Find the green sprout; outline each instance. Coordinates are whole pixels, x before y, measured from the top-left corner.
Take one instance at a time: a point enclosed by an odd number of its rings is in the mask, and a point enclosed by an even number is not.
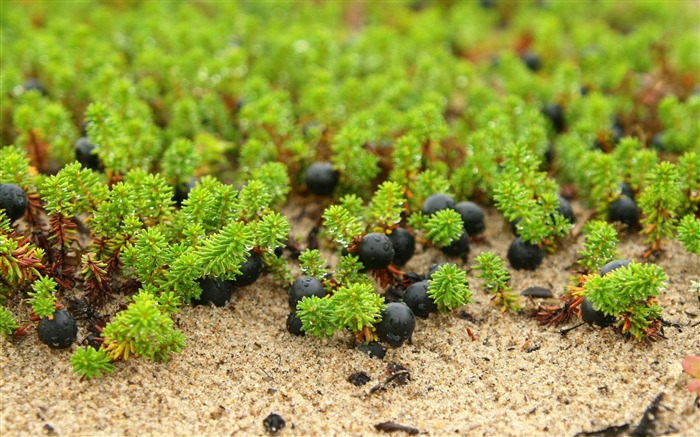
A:
[[[517,296],[511,292],[512,287],[508,284],[512,276],[506,269],[504,260],[492,252],[483,252],[475,258],[476,264],[473,269],[479,271],[476,277],[484,280],[484,286],[489,293],[493,295],[492,299],[496,305],[501,306],[501,312],[510,311],[517,311],[521,309],[521,306],[517,304]]]
[[[622,267],[614,270],[602,277],[597,274],[590,275],[584,284],[582,293],[592,304],[594,309],[602,312],[607,316],[615,317],[617,325],[623,333],[630,332],[638,341],[643,338],[656,339],[661,323],[661,308],[657,302],[656,297],[665,286],[668,277],[660,266],[653,264],[644,264],[631,262],[628,267]]]
[[[643,226],[642,234],[646,235],[645,243],[651,245],[645,255],[660,250],[662,238],[672,238],[677,220],[677,215],[683,201],[678,171],[675,165],[665,161],[658,164],[648,175],[646,179],[646,187],[639,199],[639,204],[641,208],[643,217],[640,221]]]
[[[616,246],[619,241],[617,232],[613,226],[606,222],[597,220],[587,222],[584,228],[585,240],[579,253],[579,263],[586,273],[596,272],[607,263],[618,257],[619,252]]]
[[[113,372],[115,366],[110,362],[111,358],[103,348],[95,349],[87,345],[85,348],[77,348],[70,359],[70,363],[72,370],[84,380],[89,380],[96,377],[101,377],[103,373],[109,374]]]
[[[303,275],[318,278],[322,278],[327,274],[327,269],[324,267],[325,261],[322,257],[320,252],[316,249],[310,250],[311,249],[306,249],[299,254],[299,261],[300,269]]]
[[[301,320],[303,331],[318,337],[330,337],[340,325],[334,306],[334,301],[330,298],[320,298],[317,296],[305,296],[297,305],[297,317]]]
[[[339,326],[347,329],[357,334],[358,339],[363,339],[367,341],[373,340],[376,336],[373,332],[373,326],[381,320],[381,311],[385,306],[383,299],[380,295],[375,292],[371,284],[361,283],[357,283],[346,286],[342,286],[335,291],[331,296],[332,303]]]
[[[700,255],[700,219],[690,214],[682,218],[677,228],[677,240],[681,242],[686,251]]]
[[[428,294],[434,301],[440,312],[446,312],[471,302],[471,298],[472,294],[469,290],[465,272],[455,265],[449,263],[443,265],[433,274],[428,287]]]
[[[57,284],[51,277],[45,276],[41,276],[32,283],[32,291],[28,293],[31,298],[28,303],[32,308],[35,315],[41,318],[52,318],[54,313],[56,310],[56,300],[53,294],[57,285]]]
[[[12,334],[19,326],[15,318],[11,312],[6,308],[4,306],[0,306],[0,331],[3,335],[8,336]]]

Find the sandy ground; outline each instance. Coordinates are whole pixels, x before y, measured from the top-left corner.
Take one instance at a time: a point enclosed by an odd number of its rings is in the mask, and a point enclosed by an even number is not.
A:
[[[666,339],[649,344],[624,339],[611,329],[601,330],[584,326],[563,336],[554,327],[542,327],[524,314],[501,314],[491,303],[472,272],[468,275],[474,301],[463,308],[473,319],[461,318],[459,311],[418,321],[412,344],[389,350],[384,360],[369,358],[353,348],[351,333],[340,333],[330,340],[291,336],[284,327],[288,310],[286,293],[265,276],[253,285],[236,291],[227,307],[186,307],[176,315],[176,324],[186,335],[187,349],[164,364],[137,359],[117,363],[114,375],[83,383],[69,370],[70,350],[49,350],[32,334],[18,342],[0,340],[0,435],[209,435],[264,434],[263,420],[271,413],[280,414],[287,423],[280,435],[366,435],[376,433],[375,424],[392,421],[432,435],[573,435],[627,424],[629,433],[642,421],[644,410],[663,392],[650,433],[677,432],[684,436],[700,435],[700,408],[693,406],[694,396],[684,388],[690,378],[681,371],[680,360],[688,354],[700,355],[700,302],[689,290],[690,280],[700,280],[700,259],[671,241],[658,261],[670,276],[668,287],[660,297],[665,319],[681,326],[665,328]],[[535,272],[514,272],[512,283],[517,292],[535,284],[550,288],[558,295],[565,285],[581,239],[567,242]],[[511,238],[504,221],[491,210],[484,242],[474,243],[467,263],[457,262],[467,270],[480,251],[492,250],[504,257]],[[431,263],[447,259],[431,248],[413,257],[406,269],[423,273]],[[370,391],[391,375],[390,362],[407,368],[411,380]],[[620,248],[625,256],[638,261],[644,248],[638,236],[623,236]],[[351,384],[347,377],[362,370],[372,379],[361,388]],[[292,224],[295,235],[303,235],[312,221],[306,217]],[[81,328],[79,340],[87,333]]]

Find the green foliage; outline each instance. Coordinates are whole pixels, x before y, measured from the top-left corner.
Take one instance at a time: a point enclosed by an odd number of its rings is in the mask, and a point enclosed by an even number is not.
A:
[[[164,312],[162,306],[151,293],[143,290],[133,297],[133,301],[126,309],[116,314],[113,319],[103,330],[104,345],[105,351],[113,361],[122,358],[126,360],[132,354],[146,357],[152,360],[167,360],[171,352],[179,352],[184,346],[184,336],[173,328],[173,321],[168,314]]]
[[[700,255],[700,220],[692,215],[688,214],[682,218],[677,228],[678,233],[677,236],[677,240],[681,242],[686,251]]]
[[[5,215],[4,211],[0,211],[0,271],[3,281],[0,282],[0,296],[4,295],[10,290],[24,281],[30,280],[39,275],[39,269],[43,267],[41,261],[44,255],[44,251],[36,247],[25,239],[15,236],[11,230],[9,220]]]
[[[672,237],[676,222],[678,211],[682,203],[682,195],[678,171],[674,164],[665,161],[658,164],[649,174],[646,180],[646,188],[638,200],[642,213],[641,223],[643,227],[642,233],[647,236],[645,242],[651,245],[651,250],[658,250],[662,239]]]
[[[53,294],[56,288],[57,284],[51,277],[45,276],[41,276],[32,283],[32,291],[27,294],[32,297],[28,302],[34,313],[41,318],[52,318],[54,313],[56,310],[56,300]]]
[[[188,180],[194,176],[201,159],[194,144],[189,139],[179,138],[172,142],[164,151],[159,164],[160,173],[172,187],[183,189]]]
[[[389,229],[400,222],[402,213],[405,211],[405,205],[406,201],[404,197],[403,188],[397,182],[386,181],[379,186],[372,197],[369,207],[369,214],[371,218],[371,222],[383,229]]]
[[[14,330],[20,327],[19,326],[15,318],[11,312],[6,308],[4,306],[0,306],[0,333],[6,336],[13,334]]]
[[[353,192],[361,195],[368,192],[372,181],[380,170],[378,164],[379,160],[377,156],[364,150],[364,145],[368,139],[359,128],[352,126],[347,126],[336,135],[331,144],[331,149],[333,153],[331,160],[333,165],[340,173],[340,184],[343,192]]]
[[[25,150],[15,146],[5,146],[0,149],[0,183],[12,183],[18,185],[26,192],[30,192],[34,185],[34,177],[29,170],[30,163]]]
[[[103,373],[109,374],[113,372],[114,366],[110,361],[110,357],[104,348],[96,349],[88,346],[76,349],[71,357],[70,362],[73,371],[77,374],[84,380],[89,380],[96,377],[101,377]]]
[[[681,190],[683,194],[683,199],[681,209],[681,215],[697,212],[700,205],[700,151],[698,152],[688,152],[682,155],[679,159],[677,166],[680,176],[680,180]]]
[[[357,256],[352,254],[349,254],[341,257],[335,269],[334,279],[344,286],[348,286],[359,283],[368,284],[372,284],[366,274],[361,272],[364,267]]]
[[[219,233],[211,235],[202,241],[202,245],[197,253],[200,265],[202,266],[201,273],[202,276],[213,276],[225,279],[234,279],[236,275],[241,275],[240,266],[246,259],[246,253],[254,244],[254,236],[249,226],[241,222],[231,222],[223,227]]]
[[[269,203],[272,205],[280,205],[285,202],[287,194],[291,190],[289,177],[287,172],[287,168],[282,162],[269,162],[255,168],[251,172],[251,178],[260,181],[266,185],[272,196]]]
[[[72,217],[84,213],[91,213],[108,197],[108,188],[103,184],[98,175],[91,170],[82,168],[80,163],[74,162],[67,165],[55,175],[44,178],[39,188],[39,194],[46,203],[45,208],[48,214],[60,214],[65,217]]]
[[[346,286],[342,286],[337,289],[331,297],[333,308],[340,327],[346,328],[353,332],[359,333],[366,328],[369,328],[381,320],[381,311],[385,306],[382,296],[375,293],[371,284],[361,283],[357,283]]]
[[[557,247],[557,239],[567,234],[571,230],[571,225],[558,211],[557,186],[554,181],[546,177],[545,173],[536,171],[539,166],[539,160],[527,149],[523,143],[518,142],[507,146],[504,152],[505,158],[502,171],[494,188],[493,196],[496,206],[510,222],[520,219],[517,225],[518,234],[525,242],[536,245],[544,245],[549,251]]]
[[[299,263],[300,269],[303,275],[318,278],[322,278],[326,275],[327,271],[325,267],[325,261],[322,257],[320,252],[316,249],[310,250],[311,249],[306,249],[299,254]]]
[[[425,222],[424,231],[426,239],[438,247],[445,247],[450,245],[454,240],[458,239],[464,231],[464,225],[460,214],[451,209],[446,209],[437,212],[429,217]]]
[[[448,180],[439,172],[434,169],[428,169],[418,174],[409,184],[408,189],[409,193],[408,200],[411,211],[415,211],[420,210],[422,204],[425,199],[431,195],[436,193],[451,194],[452,190]]]
[[[330,298],[320,298],[316,296],[305,296],[297,305],[297,317],[301,320],[303,331],[318,337],[330,337],[340,325],[339,321],[336,315],[336,310],[334,306],[335,301]]]
[[[517,311],[522,308],[517,304],[517,296],[512,292],[509,283],[511,276],[506,268],[504,260],[492,252],[483,252],[474,259],[476,264],[473,268],[479,272],[476,277],[484,280],[484,286],[493,297],[495,304],[500,306],[503,313],[507,310],[513,311]]]
[[[327,230],[334,241],[343,246],[350,244],[354,239],[362,234],[363,230],[362,224],[358,218],[350,214],[348,210],[339,205],[332,205],[325,209],[322,216],[323,220],[323,225]]]
[[[680,102],[676,96],[668,96],[662,99],[658,106],[658,110],[659,118],[664,129],[661,138],[662,147],[666,150],[680,153],[693,150],[697,151],[700,146],[700,125],[696,122],[689,122],[689,120],[700,120],[700,97],[696,95],[690,97],[684,102]]]
[[[472,293],[469,291],[466,277],[466,273],[455,265],[447,263],[441,266],[433,275],[428,287],[428,294],[434,301],[440,312],[446,312],[471,302]]]
[[[616,246],[619,241],[617,232],[613,226],[607,222],[596,220],[587,222],[583,230],[586,236],[579,254],[579,258],[578,262],[586,273],[591,273],[596,272],[606,264],[619,256],[619,252]]]
[[[592,274],[585,283],[583,293],[591,302],[595,310],[601,311],[607,316],[614,316],[623,333],[628,331],[639,340],[643,338],[648,327],[661,317],[661,309],[655,298],[665,286],[667,277],[662,268],[657,265],[632,262],[628,266],[616,269],[602,277],[597,274]]]
[[[613,155],[604,153],[601,151],[597,150],[588,152],[581,158],[581,165],[584,167],[575,173],[579,176],[577,182],[589,205],[591,205],[596,212],[596,216],[603,220],[607,220],[608,216],[609,205],[619,196],[617,184],[621,182],[622,174],[618,161],[614,159]]]

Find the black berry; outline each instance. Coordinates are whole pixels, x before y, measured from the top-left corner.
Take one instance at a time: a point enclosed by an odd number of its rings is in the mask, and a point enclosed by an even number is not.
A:
[[[609,206],[609,217],[611,222],[620,222],[632,228],[638,222],[638,212],[636,203],[629,196],[622,195],[612,202]]]
[[[571,224],[575,223],[576,219],[571,205],[568,200],[561,196],[562,195],[557,194],[557,198],[559,206],[558,207],[558,213],[565,217]]]
[[[363,266],[369,270],[382,269],[386,267],[392,262],[395,252],[391,242],[388,236],[382,233],[369,233],[363,237],[358,246],[358,257]]]
[[[27,78],[23,85],[25,92],[34,91],[38,92],[44,96],[48,95],[45,87],[39,79],[35,78]]]
[[[13,221],[23,216],[26,211],[28,204],[28,200],[24,191],[17,185],[7,183],[9,184],[0,184],[0,209],[4,210],[6,215]]]
[[[255,252],[250,252],[245,262],[240,266],[241,274],[236,276],[236,277],[233,281],[233,286],[240,287],[249,285],[255,282],[263,271],[263,265],[261,256]]]
[[[438,311],[437,306],[432,298],[428,294],[428,290],[429,282],[427,280],[415,283],[406,288],[404,295],[404,302],[411,310],[416,317],[427,318],[430,313],[434,313]]]
[[[379,339],[393,347],[400,347],[406,340],[410,339],[415,327],[415,316],[409,307],[404,303],[400,302],[388,303],[381,313],[382,320],[376,326],[376,332]]]
[[[263,424],[265,431],[271,434],[275,434],[276,433],[285,427],[285,420],[278,414],[272,413],[264,419]]]
[[[202,291],[198,299],[193,299],[192,303],[195,305],[205,305],[211,303],[218,307],[223,307],[230,298],[232,292],[231,289],[231,281],[227,281],[214,278],[198,279],[198,283]]]
[[[619,182],[617,185],[617,193],[621,195],[624,195],[634,200],[634,193],[632,189],[628,183],[624,182]]]
[[[363,353],[369,355],[370,358],[376,358],[383,359],[386,354],[386,350],[383,345],[378,342],[371,342],[369,343],[363,343],[357,346],[358,350]]]
[[[630,265],[630,261],[625,259],[621,259],[619,260],[615,260],[608,263],[601,268],[599,274],[603,276],[619,268],[626,268]]]
[[[601,327],[605,327],[609,326],[613,324],[615,320],[615,316],[607,316],[601,311],[593,309],[593,305],[585,296],[580,306],[581,310],[582,319],[590,325],[596,325]]]
[[[305,276],[302,276],[295,280],[288,290],[289,302],[290,309],[295,310],[298,303],[303,297],[307,297],[316,296],[322,299],[326,294],[322,284],[317,278]]]
[[[394,229],[389,236],[394,252],[393,263],[399,266],[405,265],[412,257],[415,251],[415,238],[409,231],[404,228],[399,227]]]
[[[306,332],[302,330],[302,323],[300,319],[299,319],[295,310],[292,310],[289,314],[286,321],[286,327],[288,332],[296,336],[304,336]]]
[[[528,51],[521,55],[521,59],[525,65],[530,71],[535,72],[541,70],[541,62],[540,57],[533,53]]]
[[[485,226],[484,220],[485,218],[483,210],[475,203],[470,201],[463,201],[457,203],[454,208],[461,216],[466,231],[469,236],[474,236],[480,233],[484,230]]]
[[[98,155],[93,152],[96,146],[90,142],[87,137],[83,136],[75,143],[74,147],[76,160],[81,163],[83,167],[95,170],[99,170],[100,166]]]
[[[441,248],[442,252],[449,256],[455,257],[464,255],[468,253],[470,248],[469,245],[469,236],[466,231],[463,231],[459,238],[452,241],[453,242],[449,245]]]
[[[447,209],[455,209],[455,203],[453,198],[445,194],[432,194],[425,199],[422,206],[422,213],[427,216],[434,214],[439,211]]]
[[[538,246],[524,242],[519,236],[510,245],[507,255],[509,261],[512,267],[518,270],[535,270],[541,263],[544,257],[544,250]]]
[[[565,121],[563,108],[559,104],[550,102],[545,105],[542,111],[546,118],[551,122],[552,126],[556,132],[562,132],[565,127]]]
[[[39,322],[38,329],[38,333],[40,341],[53,348],[63,349],[71,346],[76,341],[78,330],[77,324],[71,313],[65,309],[61,309],[54,312],[53,319],[44,318]]]
[[[325,196],[332,194],[338,182],[338,172],[334,170],[331,164],[327,162],[317,162],[309,166],[305,175],[305,181],[308,188],[314,194]]]

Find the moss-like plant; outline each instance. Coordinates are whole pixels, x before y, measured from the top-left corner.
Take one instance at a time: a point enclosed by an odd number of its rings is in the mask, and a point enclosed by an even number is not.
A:
[[[4,306],[0,306],[0,331],[3,335],[8,336],[12,334],[19,326],[15,318],[11,312],[6,308]]]
[[[427,293],[432,298],[440,312],[447,312],[471,302],[472,292],[469,290],[465,272],[454,264],[448,263],[439,267],[433,274],[429,284]]]
[[[492,295],[492,299],[497,306],[500,306],[501,312],[510,311],[518,311],[522,307],[517,303],[518,299],[509,284],[511,277],[510,273],[506,269],[504,260],[492,252],[483,252],[474,259],[476,264],[473,268],[479,272],[476,277],[484,280],[484,286],[488,292]]]
[[[700,219],[689,214],[683,217],[677,227],[677,238],[688,252],[694,253],[700,256]]]
[[[32,308],[33,313],[40,318],[51,318],[56,310],[56,299],[54,294],[57,284],[51,277],[46,276],[42,276],[32,283],[32,291],[28,293],[31,298],[28,303]]]
[[[582,293],[593,305],[594,310],[601,311],[607,316],[615,317],[616,325],[622,333],[630,332],[638,341],[644,338],[653,339],[658,338],[661,325],[661,308],[657,302],[656,298],[665,286],[668,277],[659,265],[631,262],[628,267],[623,267],[616,269],[602,277],[597,274],[590,275],[584,285]]]
[[[102,376],[103,373],[109,374],[114,371],[114,366],[111,362],[111,357],[105,349],[101,348],[97,349],[88,346],[83,348],[78,348],[73,354],[70,359],[70,363],[72,370],[84,380],[89,380],[93,378]]]
[[[596,272],[607,263],[618,257],[619,252],[616,245],[619,241],[617,232],[613,226],[609,223],[597,220],[587,222],[584,228],[585,240],[578,254],[579,258],[578,262],[585,274]]]
[[[646,255],[660,250],[662,238],[671,238],[677,222],[677,215],[682,203],[682,195],[678,172],[675,165],[665,161],[658,164],[649,174],[646,181],[646,187],[639,199],[639,203],[643,216],[641,220],[643,227],[642,233],[646,236],[645,242],[650,245]]]

